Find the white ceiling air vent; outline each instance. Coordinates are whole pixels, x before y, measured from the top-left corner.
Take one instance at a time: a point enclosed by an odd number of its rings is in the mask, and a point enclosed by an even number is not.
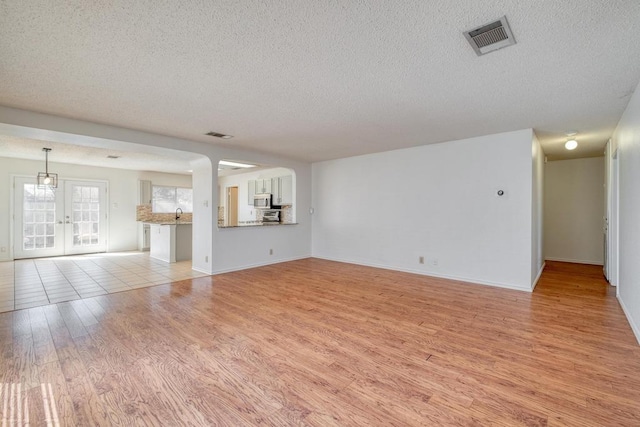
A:
[[[233,138],[233,136],[219,133],[217,132],[211,131],[207,133],[204,135],[216,137],[224,139],[228,139]]]
[[[515,44],[516,42],[508,23],[506,16],[504,16],[498,20],[482,26],[464,33],[464,35],[478,56]]]

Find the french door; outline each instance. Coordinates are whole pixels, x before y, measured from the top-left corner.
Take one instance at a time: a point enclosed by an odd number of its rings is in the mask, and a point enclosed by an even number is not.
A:
[[[90,182],[70,180],[60,180],[58,188],[54,189],[47,186],[38,186],[34,178],[15,177],[14,198],[14,259],[102,252],[107,250],[107,206],[106,202],[107,182]]]

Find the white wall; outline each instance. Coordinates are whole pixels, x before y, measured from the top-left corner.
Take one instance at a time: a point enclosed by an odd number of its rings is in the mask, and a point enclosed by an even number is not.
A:
[[[554,161],[547,162],[545,169],[545,230],[544,235],[546,260],[551,260],[602,265],[604,260],[603,214],[604,210],[604,157]]]
[[[12,136],[115,149],[166,154],[175,150],[186,151],[200,155],[203,160],[192,162],[193,173],[194,203],[198,208],[194,213],[194,224],[193,267],[201,271],[211,273],[235,270],[311,256],[311,220],[308,212],[311,204],[311,164],[278,156],[232,148],[228,144],[220,145],[205,143],[116,127],[32,112],[0,106],[0,134]],[[217,171],[211,167],[223,159],[281,166],[293,170],[296,177],[296,188],[294,196],[297,225],[274,227],[258,227],[239,229],[217,229],[217,204],[218,196]],[[5,211],[0,206],[0,213],[5,216]],[[269,255],[269,249],[274,249],[273,255]]]
[[[226,216],[226,199],[224,196],[226,188],[236,186],[238,187],[238,221],[252,221],[256,220],[256,212],[252,205],[248,205],[248,181],[259,179],[268,179],[288,175],[295,175],[292,170],[285,168],[272,168],[257,171],[218,177],[219,195],[218,205],[225,207],[225,222],[228,218]],[[295,178],[294,181],[293,189],[295,192]]]
[[[213,224],[217,219],[217,210],[214,215],[212,214],[217,207],[216,199],[213,198],[213,185],[212,178],[214,175],[212,164],[208,159],[201,159],[192,163],[192,174],[194,198],[193,211],[192,241],[193,245],[192,250],[192,268],[205,273],[209,273],[212,269],[212,262],[211,255],[213,252],[213,246],[212,237],[214,228],[218,228]]]
[[[151,180],[153,184],[191,187],[192,177],[188,175],[169,174],[77,165],[49,162],[50,171],[58,173],[60,179],[77,179],[100,180],[108,182],[109,223],[108,250],[112,252],[133,250],[137,250],[137,236],[136,207],[138,200],[138,179]],[[10,216],[12,176],[17,175],[35,177],[44,166],[43,162],[0,157],[0,213],[0,248],[6,248],[5,252],[0,252],[0,260],[6,260],[11,259],[11,250],[10,237],[11,233]]]
[[[532,190],[533,186],[532,155],[533,131],[528,129],[518,131],[318,163],[313,163],[313,227],[312,254],[317,257],[452,278],[531,291],[532,280]],[[501,197],[495,195],[500,188],[507,193]],[[425,264],[417,263],[420,256],[425,256]]]
[[[637,338],[640,343],[640,194],[640,84],[636,89],[617,127],[612,139],[617,150],[619,165],[619,261],[618,292],[620,302],[627,316]]]
[[[532,143],[532,227],[532,256],[531,265],[532,269],[531,274],[532,286],[535,286],[541,274],[544,267],[544,244],[543,240],[544,220],[544,162],[545,158],[543,150],[536,135],[534,133]]]
[[[212,272],[217,273],[307,257],[311,256],[311,218],[309,212],[311,204],[311,165],[286,159],[269,157],[248,153],[220,153],[211,159],[214,166],[223,159],[253,163],[279,165],[293,172],[295,176],[294,195],[294,217],[297,225],[257,227],[213,228],[213,255],[214,263]],[[270,255],[270,249],[273,249],[273,255]]]

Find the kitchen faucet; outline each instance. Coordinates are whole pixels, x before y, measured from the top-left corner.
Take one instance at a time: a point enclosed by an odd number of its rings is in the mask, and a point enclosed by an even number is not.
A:
[[[177,208],[176,211],[176,223],[179,219],[181,214],[183,214],[183,210],[181,208]],[[179,215],[178,211],[180,211],[180,214]]]

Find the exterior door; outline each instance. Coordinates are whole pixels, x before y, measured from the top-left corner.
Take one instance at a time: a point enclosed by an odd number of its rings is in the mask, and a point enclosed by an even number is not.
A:
[[[44,186],[40,187],[33,178],[16,177],[14,182],[15,186],[14,197],[14,258],[31,258],[107,251],[106,183],[102,182],[60,181],[57,190]]]
[[[64,203],[65,241],[65,255],[103,252],[107,250],[106,225],[107,220],[106,209],[106,183],[98,182],[90,182],[72,181],[66,180],[64,184],[65,199]]]

